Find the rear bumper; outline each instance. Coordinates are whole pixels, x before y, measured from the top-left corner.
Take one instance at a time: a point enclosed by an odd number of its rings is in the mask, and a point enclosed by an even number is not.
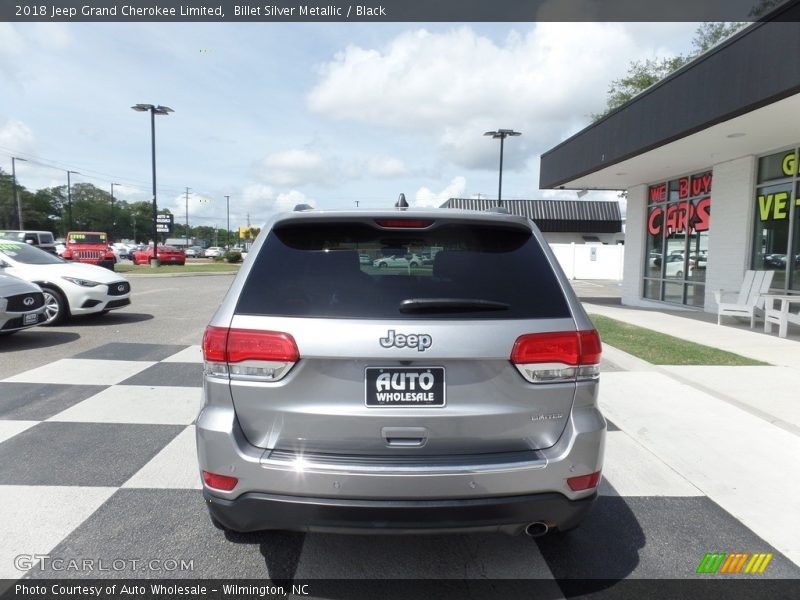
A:
[[[512,534],[519,534],[528,523],[543,522],[549,526],[564,530],[574,527],[587,515],[596,498],[596,494],[573,501],[558,493],[545,493],[521,496],[438,500],[366,500],[296,497],[250,492],[232,500],[218,498],[205,490],[204,495],[210,513],[219,523],[232,530],[244,532],[270,529],[340,533],[412,533],[474,531],[499,531]]]

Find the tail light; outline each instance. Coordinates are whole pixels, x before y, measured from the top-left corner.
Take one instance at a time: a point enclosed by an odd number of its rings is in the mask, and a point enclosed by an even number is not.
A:
[[[234,380],[275,381],[282,379],[299,359],[299,352],[294,339],[290,334],[280,332],[225,328],[209,326],[205,332],[202,345],[206,373],[219,376],[228,376]]]
[[[224,491],[232,491],[238,482],[238,478],[230,476],[222,475],[206,471],[202,471],[204,484],[209,487]]]
[[[571,477],[567,479],[567,483],[572,491],[580,491],[594,488],[598,486],[601,476],[601,472],[599,471],[586,475]]]
[[[599,376],[599,364],[602,350],[599,336],[596,330],[586,330],[588,331],[552,332],[522,335],[515,341],[510,360],[530,383],[551,383],[595,379]]]
[[[434,222],[434,220],[402,218],[390,218],[388,219],[376,219],[375,222],[378,226],[385,228],[403,228],[422,229],[430,227]]]

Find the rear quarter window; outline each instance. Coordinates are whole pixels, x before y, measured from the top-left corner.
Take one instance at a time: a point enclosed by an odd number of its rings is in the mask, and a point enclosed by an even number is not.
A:
[[[437,224],[429,229],[387,230],[365,223],[299,223],[281,224],[270,232],[254,262],[237,303],[238,314],[310,317],[381,319],[522,319],[571,317],[568,305],[552,267],[538,242],[529,230],[501,225],[480,225],[451,223]]]

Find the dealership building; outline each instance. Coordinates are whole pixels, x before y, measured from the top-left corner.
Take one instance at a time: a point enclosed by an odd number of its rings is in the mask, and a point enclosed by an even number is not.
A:
[[[627,190],[627,204],[623,290],[624,305],[687,307],[716,312],[715,289],[739,290],[746,270],[773,270],[772,293],[800,293],[800,51],[800,1],[790,2],[772,13],[766,20],[749,26],[546,153],[541,158],[540,183],[541,189]]]

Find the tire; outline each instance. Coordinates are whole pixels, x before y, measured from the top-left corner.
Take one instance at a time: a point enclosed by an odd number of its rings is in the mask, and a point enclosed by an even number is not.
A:
[[[680,270],[678,271],[677,271],[675,276],[679,279],[683,278],[683,272],[684,271]]]
[[[382,262],[378,264],[378,268],[380,269],[388,267],[386,266],[388,265],[384,262]]]
[[[57,325],[65,320],[69,314],[69,309],[68,304],[64,296],[60,291],[53,287],[42,285],[41,288],[44,294],[45,302],[45,314],[48,319],[41,325],[48,326]]]
[[[411,262],[410,264],[410,268],[416,268],[418,267],[418,263],[416,262]]]

